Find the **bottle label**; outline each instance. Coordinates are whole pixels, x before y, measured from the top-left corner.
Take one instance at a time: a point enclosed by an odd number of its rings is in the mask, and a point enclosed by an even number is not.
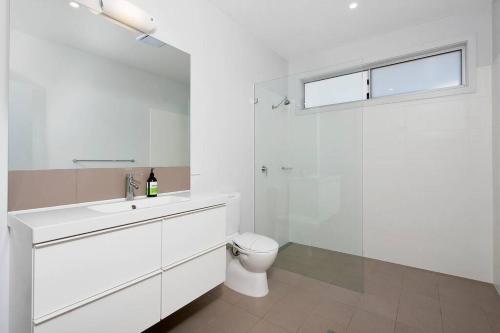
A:
[[[152,182],[148,183],[148,195],[153,196],[157,195],[158,193],[158,183],[156,182]]]

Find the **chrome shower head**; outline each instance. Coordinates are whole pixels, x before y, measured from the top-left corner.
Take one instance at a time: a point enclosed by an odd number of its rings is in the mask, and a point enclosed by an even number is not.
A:
[[[286,96],[280,103],[276,105],[272,105],[272,109],[274,110],[280,107],[282,104],[286,106],[290,104],[290,101]]]

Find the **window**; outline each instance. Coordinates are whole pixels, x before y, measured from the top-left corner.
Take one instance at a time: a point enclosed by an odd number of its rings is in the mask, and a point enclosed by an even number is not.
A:
[[[447,88],[459,87],[464,85],[464,46],[439,52],[381,65],[368,66],[367,70],[320,80],[304,82],[304,105],[306,109],[328,105],[338,104],[396,95],[418,92],[437,90]]]
[[[451,52],[386,66],[372,69],[371,72],[371,89],[373,98],[421,91],[425,91],[459,86],[462,85],[462,50]]]
[[[365,71],[335,77],[327,79],[305,83],[305,108],[310,108],[327,105],[344,103],[348,102],[359,101],[367,98],[368,88],[367,81],[369,72]]]

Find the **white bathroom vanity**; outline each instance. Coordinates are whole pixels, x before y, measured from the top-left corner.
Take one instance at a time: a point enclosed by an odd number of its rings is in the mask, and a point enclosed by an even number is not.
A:
[[[9,216],[11,239],[11,332],[22,333],[38,333],[139,332],[153,325],[224,281],[226,265],[226,195],[193,196],[188,193],[131,201],[115,201],[13,212]]]

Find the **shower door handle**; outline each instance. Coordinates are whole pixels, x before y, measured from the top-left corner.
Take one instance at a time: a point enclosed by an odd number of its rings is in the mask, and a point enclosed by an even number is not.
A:
[[[263,165],[261,168],[261,172],[265,174],[267,177],[268,171],[268,170],[267,166]]]

